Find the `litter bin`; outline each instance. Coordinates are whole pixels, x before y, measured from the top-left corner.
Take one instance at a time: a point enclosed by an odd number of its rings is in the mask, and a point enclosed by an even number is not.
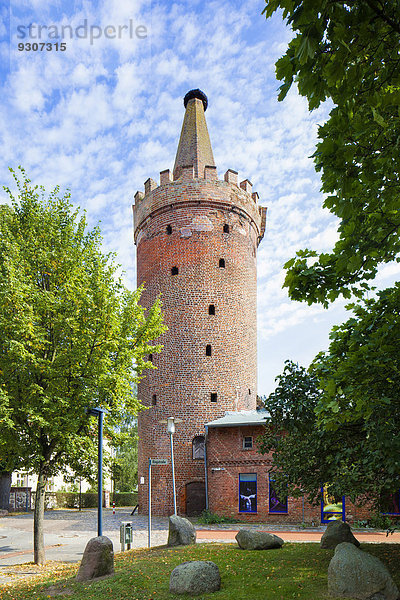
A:
[[[133,541],[133,535],[132,522],[121,522],[120,527],[120,533],[121,551],[125,551],[125,545],[128,550],[131,549],[132,539]]]

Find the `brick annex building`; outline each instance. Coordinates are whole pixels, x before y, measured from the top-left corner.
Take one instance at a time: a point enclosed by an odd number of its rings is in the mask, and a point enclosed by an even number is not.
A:
[[[137,284],[145,287],[141,302],[146,307],[150,307],[161,293],[167,331],[160,339],[164,347],[161,354],[148,357],[157,368],[149,371],[138,387],[138,398],[148,408],[139,414],[139,512],[148,513],[148,458],[166,458],[169,464],[152,467],[152,510],[154,514],[168,515],[173,513],[173,495],[169,439],[165,423],[171,415],[177,420],[174,442],[178,514],[191,516],[200,513],[207,505],[212,512],[251,521],[280,522],[313,521],[317,523],[329,516],[318,507],[310,506],[301,499],[277,498],[269,474],[272,461],[270,455],[259,455],[254,441],[263,432],[268,413],[256,409],[257,391],[256,254],[265,231],[267,209],[261,206],[249,180],[238,182],[238,172],[228,169],[222,181],[218,177],[205,118],[208,98],[199,90],[191,90],[184,98],[185,114],[173,172],[165,170],[160,173],[160,183],[147,179],[144,192],[135,193],[134,216],[134,238],[137,249]],[[348,520],[364,517],[359,508],[342,502]]]

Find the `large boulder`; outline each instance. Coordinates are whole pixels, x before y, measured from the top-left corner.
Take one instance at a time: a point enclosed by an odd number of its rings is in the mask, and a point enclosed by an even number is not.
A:
[[[334,549],[339,544],[345,542],[353,544],[358,547],[360,543],[354,536],[348,524],[341,521],[336,520],[330,522],[327,527],[321,539],[320,547],[326,549]]]
[[[196,543],[196,532],[194,527],[192,523],[188,520],[184,518],[174,515],[169,517],[169,530],[167,546],[189,545]]]
[[[78,581],[84,581],[113,574],[114,572],[114,555],[112,542],[107,536],[101,536],[90,539],[86,546],[76,579]]]
[[[330,562],[328,570],[328,587],[330,594],[336,597],[349,597],[361,600],[398,600],[400,596],[399,591],[386,567],[378,558],[360,550],[352,543],[345,542],[337,545],[334,555]]]
[[[219,570],[216,564],[210,561],[189,561],[179,565],[171,572],[169,591],[174,594],[183,594],[196,595],[214,592],[220,589],[221,581]]]
[[[266,532],[256,531],[248,529],[241,529],[235,537],[241,549],[258,550],[262,550],[280,548],[284,542],[280,537]]]

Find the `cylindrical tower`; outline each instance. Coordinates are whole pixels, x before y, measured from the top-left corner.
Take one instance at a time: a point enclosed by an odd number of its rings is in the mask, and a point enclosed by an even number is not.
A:
[[[202,444],[205,433],[204,424],[231,411],[256,409],[257,379],[256,282],[256,251],[265,229],[266,209],[258,206],[258,193],[252,193],[252,185],[247,179],[238,184],[236,171],[228,170],[223,181],[218,179],[204,114],[208,98],[199,90],[193,90],[185,96],[185,115],[172,178],[169,170],[160,172],[160,185],[149,178],[145,183],[145,192],[136,192],[134,210],[134,237],[137,248],[137,283],[145,287],[141,304],[150,307],[160,293],[168,331],[159,340],[164,346],[161,354],[151,357],[156,369],[148,372],[138,387],[138,398],[148,409],[141,412],[139,418],[139,512],[147,513],[148,458],[167,458],[169,465],[153,467],[152,490],[152,509],[155,514],[173,514],[173,501],[169,438],[164,420],[171,416],[181,420],[176,426],[174,441],[178,514],[198,513],[204,502],[204,457]]]

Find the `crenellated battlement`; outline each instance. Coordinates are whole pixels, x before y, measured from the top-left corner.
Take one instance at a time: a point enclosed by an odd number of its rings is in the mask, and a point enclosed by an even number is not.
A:
[[[134,235],[136,244],[140,232],[148,223],[149,219],[161,213],[177,209],[180,206],[206,206],[212,209],[220,209],[237,213],[247,218],[255,229],[259,242],[265,233],[266,215],[266,208],[259,205],[259,194],[252,191],[252,184],[248,178],[238,183],[238,173],[230,168],[226,173],[223,180],[218,179],[217,171],[215,165],[206,165],[204,169],[204,177],[195,177],[193,165],[181,165],[179,177],[175,179],[169,168],[160,172],[159,184],[149,177],[144,184],[144,191],[138,191],[135,195],[135,203],[133,207],[134,217]]]
[[[136,204],[142,201],[147,195],[158,187],[168,185],[172,183],[185,182],[200,178],[195,178],[193,165],[184,165],[180,167],[181,172],[179,177],[174,180],[173,173],[169,168],[160,172],[159,185],[155,180],[148,178],[144,184],[144,193],[138,190],[134,196]],[[224,175],[224,182],[240,188],[250,195],[255,203],[258,204],[259,196],[257,192],[252,192],[252,184],[249,179],[245,179],[238,184],[238,172],[232,169],[228,169]],[[204,169],[204,175],[203,179],[207,181],[218,181],[217,168],[213,165],[206,165]]]

